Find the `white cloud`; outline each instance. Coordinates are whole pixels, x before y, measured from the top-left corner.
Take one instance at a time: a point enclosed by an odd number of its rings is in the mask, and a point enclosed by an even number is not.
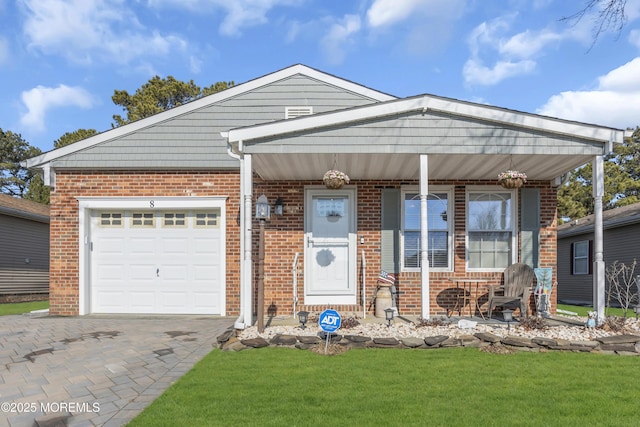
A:
[[[463,74],[465,81],[488,86],[496,84],[508,78],[519,75],[530,73],[535,69],[536,63],[530,60],[526,60],[514,62],[506,61],[498,61],[490,68],[473,59],[469,59],[465,64],[463,68]]]
[[[545,105],[538,109],[538,113],[550,116],[619,128],[634,127],[640,125],[640,117],[638,113],[640,109],[640,81],[637,77],[640,73],[640,56],[631,61],[611,71],[598,79],[598,85],[594,90],[578,91],[568,91],[552,96]]]
[[[170,6],[180,8],[187,9],[200,14],[209,12],[213,9],[222,9],[226,14],[221,23],[219,29],[220,33],[227,36],[239,36],[245,28],[265,24],[269,22],[267,15],[269,11],[279,6],[293,6],[301,4],[305,0],[150,0],[149,5],[153,7]]]
[[[547,28],[540,30],[526,30],[512,35],[508,34],[519,15],[511,14],[496,18],[488,22],[484,22],[474,28],[467,40],[470,52],[470,57],[465,64],[463,71],[464,80],[468,84],[494,85],[508,78],[533,72],[537,65],[536,59],[540,56],[545,54],[545,50],[558,45],[563,41],[568,40],[586,41],[589,37],[584,25],[577,25],[566,28],[560,32]],[[494,64],[485,66],[485,62]]]
[[[390,25],[403,20],[410,16],[415,11],[426,6],[433,1],[430,0],[375,0],[367,12],[367,16],[368,24],[372,27],[376,27]]]
[[[359,15],[345,15],[340,22],[333,23],[325,37],[321,41],[321,46],[329,62],[333,64],[338,64],[342,62],[346,55],[346,51],[352,43],[350,41],[350,37],[358,32],[362,26]]]
[[[71,87],[64,85],[60,85],[54,88],[42,86],[38,86],[27,91],[22,92],[21,98],[27,109],[27,113],[21,117],[21,123],[37,131],[41,131],[45,129],[45,116],[48,110],[55,107],[64,107],[73,106],[83,108],[90,108],[93,104],[93,100],[90,94],[85,90],[79,87]]]
[[[97,60],[108,62],[127,63],[135,58],[157,55],[165,56],[173,49],[184,49],[186,42],[178,37],[164,35],[146,30],[140,23],[125,1],[121,0],[49,0],[45,1],[35,0],[21,0],[26,16],[24,32],[29,42],[29,46],[48,54],[60,54],[78,63],[91,63]]]

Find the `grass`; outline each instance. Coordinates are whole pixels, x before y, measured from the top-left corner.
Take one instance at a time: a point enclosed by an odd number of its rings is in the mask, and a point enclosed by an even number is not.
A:
[[[393,349],[352,350],[336,356],[327,356],[307,351],[278,348],[265,348],[234,353],[214,350],[130,423],[129,427],[190,425],[207,426],[315,426],[367,426],[390,425],[415,426],[495,426],[508,425],[531,426],[614,426],[637,425],[637,358],[606,355],[560,352],[536,353],[523,352],[507,355],[492,354],[472,349],[405,350]]]
[[[36,310],[40,310],[49,308],[49,301],[34,301],[32,302],[8,303],[0,303],[0,316],[7,315],[11,315],[27,313]]]
[[[578,316],[586,317],[588,315],[588,311],[592,311],[594,307],[586,306],[580,306],[561,304],[557,304],[557,309],[560,309],[577,313]],[[621,308],[605,307],[605,316],[616,316],[623,317],[624,313]],[[627,317],[634,317],[635,315],[632,308],[627,312]]]

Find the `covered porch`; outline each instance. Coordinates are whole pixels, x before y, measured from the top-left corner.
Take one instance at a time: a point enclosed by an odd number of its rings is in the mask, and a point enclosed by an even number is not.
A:
[[[398,312],[423,318],[445,314],[456,299],[456,279],[477,279],[487,284],[499,284],[505,267],[519,261],[534,267],[551,267],[556,273],[556,192],[566,172],[588,162],[594,162],[595,212],[601,219],[603,179],[602,156],[611,151],[614,144],[622,142],[623,131],[540,116],[428,95],[227,131],[229,153],[241,161],[241,314],[236,326],[251,325],[259,308],[279,314],[304,309],[310,311],[332,308],[372,315],[369,306],[381,270],[396,274]],[[600,224],[595,245],[594,306],[604,313],[604,273]],[[256,199],[263,194],[272,202],[280,199],[284,211],[263,222],[254,219]],[[513,169],[526,172],[528,178],[525,187],[512,189],[499,186],[498,173]],[[347,173],[351,182],[338,190],[327,190],[322,184],[323,174],[333,168]],[[261,226],[264,231],[264,259],[260,259],[258,236]],[[264,283],[264,301],[258,302],[258,281]],[[261,262],[265,272],[259,278],[256,260]]]

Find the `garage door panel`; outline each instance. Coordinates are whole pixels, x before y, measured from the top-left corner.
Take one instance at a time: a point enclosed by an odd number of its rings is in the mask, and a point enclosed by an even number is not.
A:
[[[99,213],[92,213],[91,237],[94,249],[91,253],[91,311],[96,313],[195,314],[222,314],[223,282],[221,275],[224,255],[221,230],[218,218],[212,227],[197,225],[192,212],[186,213],[186,220],[179,225],[167,226],[163,212],[153,212],[154,220],[147,213],[145,226],[140,226],[140,221],[133,221],[131,212],[122,213],[123,221],[113,221],[106,226],[98,224]],[[219,219],[219,208],[216,215]]]

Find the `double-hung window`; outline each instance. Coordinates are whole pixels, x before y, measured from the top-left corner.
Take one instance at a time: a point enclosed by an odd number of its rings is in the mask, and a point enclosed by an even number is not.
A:
[[[585,275],[590,274],[589,268],[590,264],[590,243],[588,239],[583,241],[577,241],[573,243],[573,258],[572,260],[573,268],[572,275]]]
[[[427,214],[428,246],[427,255],[430,268],[436,270],[451,271],[452,240],[452,232],[453,218],[451,206],[451,189],[443,189],[430,192],[427,197]],[[421,266],[421,233],[420,196],[417,190],[411,189],[403,191],[402,220],[402,270],[419,270]]]
[[[517,228],[515,198],[515,192],[508,190],[477,190],[472,188],[467,190],[467,270],[472,271],[501,271],[513,262],[516,245]]]

